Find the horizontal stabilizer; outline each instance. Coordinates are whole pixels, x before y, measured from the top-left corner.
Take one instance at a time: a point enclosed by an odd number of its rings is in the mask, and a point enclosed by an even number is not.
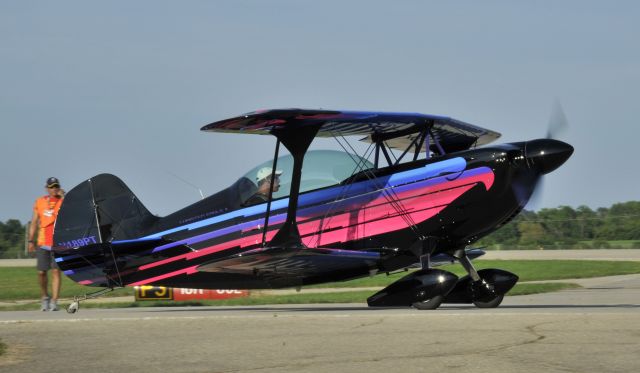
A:
[[[127,266],[127,262],[134,260],[145,253],[149,253],[156,246],[168,243],[168,241],[160,239],[152,240],[138,240],[119,243],[114,242],[106,243],[89,244],[78,248],[59,246],[53,248],[56,263],[63,273],[75,281],[84,285],[107,287],[118,287],[126,285]]]

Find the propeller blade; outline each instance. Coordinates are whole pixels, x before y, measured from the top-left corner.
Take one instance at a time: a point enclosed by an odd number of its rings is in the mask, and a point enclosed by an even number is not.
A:
[[[533,192],[530,197],[526,205],[525,206],[527,210],[532,211],[536,211],[541,209],[543,200],[545,185],[545,181],[544,183],[545,176],[543,175],[538,178],[538,179],[534,188]]]
[[[562,107],[561,103],[556,99],[553,103],[548,125],[547,131],[546,138],[551,139],[557,139],[559,134],[567,130],[569,126],[567,118]]]
[[[560,101],[557,99],[553,102],[547,129],[546,138],[555,140],[564,132],[568,129],[569,125],[568,121]],[[544,175],[540,175],[535,182],[535,185],[533,191],[526,204],[527,209],[533,211],[539,210],[542,206],[544,190]]]
[[[512,191],[520,206],[522,206],[528,210],[535,210],[541,206],[544,183],[543,181],[544,175],[539,174],[530,180],[529,182],[517,183],[512,184]]]

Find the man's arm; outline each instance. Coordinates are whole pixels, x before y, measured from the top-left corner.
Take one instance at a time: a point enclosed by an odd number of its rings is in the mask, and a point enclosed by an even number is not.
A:
[[[31,252],[35,252],[35,244],[34,240],[35,234],[37,227],[39,224],[39,216],[35,208],[34,209],[30,226],[29,225],[28,240],[28,251]]]

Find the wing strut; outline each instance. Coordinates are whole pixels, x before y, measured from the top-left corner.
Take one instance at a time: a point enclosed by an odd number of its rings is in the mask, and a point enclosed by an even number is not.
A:
[[[266,243],[266,236],[268,228],[269,222],[270,211],[272,200],[274,185],[274,181],[277,168],[277,162],[279,154],[280,140],[281,139],[277,139],[272,169],[270,188],[269,192],[266,212],[265,217],[265,222],[263,232],[262,243],[262,247],[264,247]]]
[[[268,246],[273,247],[300,248],[305,247],[302,243],[296,220],[301,179],[301,173],[304,157],[308,148],[321,127],[321,122],[313,125],[301,125],[293,131],[291,128],[285,129],[277,128],[270,131],[289,151],[293,157],[294,161],[287,216],[283,225],[270,242]]]
[[[408,128],[393,132],[374,133],[370,136],[371,142],[376,144],[375,153],[375,158],[374,165],[376,169],[379,168],[380,151],[383,154],[388,166],[397,166],[412,149],[414,153],[413,161],[417,160],[423,145],[426,141],[425,151],[427,160],[430,156],[430,138],[433,138],[435,144],[438,150],[441,155],[445,154],[444,150],[435,136],[432,131],[435,121],[431,120],[424,120]],[[387,149],[393,148],[384,142],[387,141],[405,137],[410,141],[400,156],[392,161],[390,155],[391,153]]]

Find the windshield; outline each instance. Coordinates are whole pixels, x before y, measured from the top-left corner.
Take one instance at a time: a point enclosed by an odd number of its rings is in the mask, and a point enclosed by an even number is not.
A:
[[[305,156],[302,171],[300,193],[337,184],[356,173],[373,167],[372,163],[359,156],[339,151],[323,150],[308,151]],[[276,169],[279,181],[279,187],[274,184],[273,199],[289,196],[293,167],[293,158],[290,154],[278,158]],[[273,160],[269,160],[251,169],[243,177],[252,181],[258,191],[263,182],[271,179]],[[247,204],[253,204],[258,203],[254,201]]]

